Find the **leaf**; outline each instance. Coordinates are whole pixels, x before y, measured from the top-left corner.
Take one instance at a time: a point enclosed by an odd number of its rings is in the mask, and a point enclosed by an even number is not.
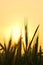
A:
[[[4,46],[5,50],[7,50],[6,45],[4,42]]]
[[[31,41],[30,42],[28,49],[29,51],[29,47],[30,48],[35,36],[37,32],[40,25],[38,25],[33,36]]]
[[[26,50],[27,48],[28,43],[28,39],[27,28],[27,24],[25,27],[25,36],[26,46]]]
[[[12,38],[11,40],[10,38],[8,46],[8,50],[10,50]]]
[[[1,49],[5,49],[1,43],[0,42]]]

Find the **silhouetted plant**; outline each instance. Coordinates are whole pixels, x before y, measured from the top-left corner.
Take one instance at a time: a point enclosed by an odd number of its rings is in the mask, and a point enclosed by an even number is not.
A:
[[[34,38],[37,32],[40,25],[38,25],[33,36],[31,41],[30,42],[28,49],[29,51],[29,47],[30,48]]]
[[[27,31],[28,33],[27,28],[27,24],[25,27],[25,36],[26,48],[25,47],[23,43],[25,42],[22,42],[22,34],[20,37],[17,44],[14,44],[14,46],[12,46],[12,38],[10,38],[8,45],[8,47],[6,47],[5,41],[3,46],[0,42],[0,48],[1,46],[0,50],[2,50],[2,52],[0,54],[0,65],[43,65],[43,54],[42,56],[43,53],[41,49],[41,48],[40,46],[40,51],[38,53],[38,38],[39,40],[38,35],[35,42],[34,43],[33,48],[31,48],[32,43],[37,32],[39,27],[39,24],[37,27],[31,41],[30,40],[29,47],[28,46],[28,36]],[[24,54],[22,55],[21,56],[22,43],[23,45]],[[27,49],[27,47],[28,47],[28,48]]]
[[[28,39],[27,28],[27,24],[25,27],[25,36],[26,46],[26,50],[27,48],[28,43]]]
[[[41,51],[42,53],[41,47],[40,45],[40,47],[39,54],[40,52],[39,57],[39,65],[43,65],[42,64],[41,60],[42,62],[42,56]]]
[[[17,52],[16,56],[15,65],[21,65],[21,60],[20,62],[21,58],[21,47],[22,43],[21,45],[22,41],[22,36],[20,36],[17,46]]]
[[[13,59],[14,59],[14,55],[16,50],[16,46],[11,48],[11,49],[10,51],[11,43],[11,38],[9,42],[8,49],[6,46],[4,42],[4,47],[1,43],[0,45],[2,48],[4,52],[3,51],[2,58],[2,65],[12,65]],[[13,48],[13,49],[12,50],[12,48]]]

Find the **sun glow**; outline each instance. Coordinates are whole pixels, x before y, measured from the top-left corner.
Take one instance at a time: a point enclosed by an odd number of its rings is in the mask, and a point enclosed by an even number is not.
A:
[[[29,42],[32,38],[32,34],[28,34]]]
[[[21,34],[22,34],[22,39],[25,45],[25,26],[20,26],[17,22],[17,24],[11,26],[7,29],[5,29],[5,34],[4,32],[5,40],[9,40],[10,36],[12,36],[12,41],[17,43]],[[32,32],[30,30],[26,32],[28,32],[28,42],[31,40],[32,36]]]
[[[17,42],[19,38],[20,34],[20,28],[18,27],[16,27],[12,29],[12,35],[13,41]]]

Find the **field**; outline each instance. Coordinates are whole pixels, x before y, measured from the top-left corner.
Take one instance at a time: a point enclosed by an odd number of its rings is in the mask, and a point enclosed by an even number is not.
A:
[[[25,39],[26,45],[25,43],[26,47],[24,46],[24,42],[22,40],[22,36],[21,34],[17,44],[13,43],[15,44],[12,46],[12,38],[10,38],[8,45],[8,47],[6,47],[6,45],[5,41],[3,46],[1,42],[0,44],[0,65],[43,65],[43,53],[41,49],[41,47],[40,45],[39,52],[38,51],[38,42],[39,36],[38,34],[36,40],[33,44],[33,47],[31,47],[33,41],[36,35],[40,25],[38,25],[32,38],[30,42],[30,43],[28,43],[28,39],[27,28],[27,24],[25,27]],[[22,55],[21,49],[22,51],[22,45],[23,47],[24,54]],[[29,44],[29,46],[27,45]]]

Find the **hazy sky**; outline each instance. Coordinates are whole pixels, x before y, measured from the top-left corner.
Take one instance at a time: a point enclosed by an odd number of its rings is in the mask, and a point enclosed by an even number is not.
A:
[[[43,0],[0,0],[0,40],[3,40],[1,39],[7,36],[7,38],[12,31],[12,28],[14,31],[15,27],[16,27],[20,26],[18,27],[23,28],[24,27],[25,19],[26,17],[28,19],[28,23],[27,21],[28,25],[28,29],[30,33],[29,32],[30,36],[33,35],[34,32],[38,24],[40,24],[39,32],[40,38],[40,42],[42,46],[43,40]]]

